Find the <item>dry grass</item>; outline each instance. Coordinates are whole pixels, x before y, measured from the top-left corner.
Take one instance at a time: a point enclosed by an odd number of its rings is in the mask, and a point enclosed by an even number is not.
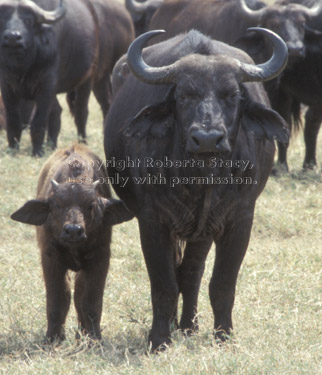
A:
[[[90,345],[86,337],[77,345],[74,339],[76,318],[73,306],[67,320],[67,340],[59,347],[44,347],[42,343],[46,327],[45,310],[45,295],[34,228],[9,220],[10,214],[27,200],[34,197],[38,173],[45,159],[31,158],[30,136],[24,132],[20,152],[16,154],[7,151],[6,137],[3,131],[0,135],[0,197],[0,374],[12,375],[73,374],[161,374],[205,374],[286,375],[322,373],[321,306],[322,192],[321,164],[322,160],[322,136],[319,137],[318,158],[320,165],[318,172],[302,173],[301,168],[304,152],[302,135],[293,141],[289,152],[291,173],[281,178],[271,178],[257,204],[251,242],[239,275],[234,313],[235,339],[219,348],[214,342],[212,334],[213,318],[208,296],[208,284],[213,263],[213,254],[210,254],[201,288],[199,309],[200,333],[185,339],[178,331],[173,334],[173,346],[160,355],[147,355],[147,336],[151,323],[151,308],[149,284],[140,247],[136,220],[114,227],[111,266],[105,291],[102,321],[103,339],[100,344]],[[90,147],[103,158],[102,117],[96,102],[92,99],[88,130]],[[60,146],[67,146],[76,140],[76,129],[66,109],[63,114],[63,124],[59,142]]]
[[[0,374],[123,374],[318,374],[321,370],[321,312],[322,182],[321,171],[306,173],[301,171],[303,148],[302,135],[292,142],[290,153],[291,174],[283,177],[270,179],[264,192],[258,201],[251,242],[238,281],[236,302],[234,310],[235,340],[221,347],[215,345],[212,334],[213,318],[208,297],[208,284],[213,262],[213,254],[209,256],[200,294],[200,334],[186,339],[179,332],[175,332],[173,346],[163,354],[152,356],[147,354],[147,336],[151,323],[151,309],[149,284],[140,247],[136,221],[123,224],[114,228],[111,265],[104,297],[104,312],[102,317],[103,341],[90,347],[86,338],[79,344],[75,343],[76,318],[74,308],[70,311],[67,323],[67,340],[60,347],[44,348],[42,342],[46,327],[45,310],[45,294],[34,231],[33,227],[11,221],[8,216],[26,200],[34,197],[38,173],[45,159],[32,159],[29,134],[24,133],[20,152],[16,154],[9,153],[3,131],[0,135],[0,174],[1,178],[0,255]],[[103,158],[102,118],[96,102],[92,99],[90,120],[88,126],[89,146]],[[76,129],[66,109],[63,114],[63,124],[59,144],[64,147],[75,141]],[[320,135],[318,160],[322,161],[322,140]]]

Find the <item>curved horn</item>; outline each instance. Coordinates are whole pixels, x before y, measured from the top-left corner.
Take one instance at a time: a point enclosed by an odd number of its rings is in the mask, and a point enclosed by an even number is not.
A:
[[[316,17],[320,15],[322,11],[322,3],[321,1],[317,1],[315,5],[313,7],[309,8],[304,5],[300,4],[296,4],[297,6],[297,8],[301,9],[308,17],[312,18]]]
[[[127,55],[127,62],[129,67],[134,75],[143,82],[155,84],[172,83],[174,78],[173,79],[174,63],[168,66],[160,67],[151,67],[145,63],[142,57],[142,50],[145,43],[151,38],[157,35],[161,34],[165,32],[164,30],[153,30],[145,33],[136,38],[131,44],[128,50]]]
[[[249,28],[248,31],[256,31],[262,34],[272,43],[273,49],[273,54],[271,58],[266,62],[262,64],[256,65],[241,63],[241,69],[243,73],[243,82],[262,81],[261,82],[270,80],[274,78],[280,74],[286,66],[288,58],[288,49],[284,41],[278,35],[271,31],[267,29],[261,28]]]
[[[126,0],[125,2],[126,8],[130,11],[134,13],[144,13],[149,5],[150,1],[148,0],[142,3],[138,2],[134,0]]]
[[[141,14],[145,12],[150,6],[154,8],[152,9],[156,9],[161,6],[164,0],[147,0],[143,2],[139,2],[135,0],[125,0],[125,4],[127,9],[131,12]]]
[[[92,183],[92,185],[94,188],[95,190],[97,188],[100,183],[100,180],[99,179],[95,181]]]
[[[54,191],[58,188],[59,184],[56,180],[52,179],[51,182],[52,187]]]
[[[30,0],[24,0],[24,4],[31,8],[35,15],[36,15],[38,23],[53,24],[57,22],[65,15],[66,11],[66,9],[65,0],[60,0],[60,3],[56,9],[52,11],[47,11],[38,6],[37,4]]]
[[[261,18],[265,11],[265,8],[264,8],[257,10],[253,10],[248,7],[245,0],[239,0],[237,1],[244,15],[248,17],[247,18],[257,23],[259,22]]]

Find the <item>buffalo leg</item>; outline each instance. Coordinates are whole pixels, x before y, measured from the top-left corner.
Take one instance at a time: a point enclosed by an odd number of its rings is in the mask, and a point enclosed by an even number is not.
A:
[[[77,128],[78,136],[81,141],[85,142],[86,138],[86,126],[88,115],[88,103],[91,90],[91,82],[92,81],[88,80],[81,86],[75,91],[75,94],[73,106],[75,122]]]
[[[95,96],[97,100],[100,105],[103,115],[104,119],[105,118],[108,112],[111,102],[111,92],[112,92],[110,80],[109,76],[108,76],[94,83],[93,87],[93,91]]]
[[[209,291],[211,303],[215,319],[214,327],[216,331],[216,338],[223,340],[231,333],[232,327],[232,309],[234,304],[235,290],[238,273],[248,245],[252,225],[253,215],[253,210],[248,209],[239,211],[238,216],[235,221],[231,223],[227,223],[226,229],[223,235],[216,243],[216,256],[213,273],[209,286]]]
[[[290,130],[290,134],[292,131],[292,119],[291,115],[292,109],[292,100],[289,95],[282,90],[274,88],[276,89],[268,89],[268,91],[273,109],[277,111],[285,120]],[[281,170],[288,171],[287,154],[289,143],[283,143],[277,142],[278,150],[278,170],[283,169]],[[267,83],[264,87],[268,88],[274,85],[275,80],[274,80]],[[272,173],[278,172],[274,166]]]
[[[321,125],[322,119],[322,108],[319,106],[309,107],[305,116],[305,122],[304,137],[306,150],[305,153],[305,157],[303,165],[303,169],[313,169],[317,165],[316,158],[316,149],[318,133]]]
[[[178,288],[175,271],[175,265],[173,261],[175,248],[170,238],[170,234],[168,229],[157,221],[151,220],[151,215],[147,215],[146,218],[139,217],[139,223],[142,248],[144,255],[150,280],[153,312],[153,319],[152,328],[149,335],[149,341],[152,346],[152,350],[163,349],[163,344],[170,344],[170,323],[175,313],[178,300]]]
[[[10,148],[19,148],[19,144],[21,136],[22,130],[22,125],[19,112],[19,99],[13,95],[10,91],[4,89],[2,93],[3,101],[6,110],[7,134],[8,144]]]
[[[49,114],[55,99],[55,96],[51,96],[45,92],[41,94],[43,95],[39,95],[36,100],[36,109],[31,124],[31,137],[33,150],[32,152],[33,156],[42,156],[44,152],[43,149],[43,145],[46,131],[48,126]]]
[[[100,321],[102,312],[103,296],[104,289],[109,263],[109,258],[108,256],[103,260],[101,259],[82,270],[76,275],[74,299],[81,331],[88,334],[93,338],[101,339]]]
[[[205,261],[213,241],[212,237],[201,241],[189,241],[186,246],[182,263],[178,268],[177,275],[180,293],[182,293],[183,301],[183,306],[180,324],[180,328],[190,333],[198,330],[197,311],[198,297],[201,280],[205,267]]]
[[[47,307],[47,322],[48,324],[46,336],[48,340],[52,342],[56,339],[61,340],[65,339],[64,328],[65,321],[69,309],[71,297],[68,274],[66,268],[56,261],[44,254],[42,258],[42,264],[46,289]]]
[[[55,100],[51,110],[49,119],[48,128],[47,141],[51,146],[54,150],[57,146],[57,141],[58,135],[60,131],[61,125],[61,115],[62,109],[56,97]]]

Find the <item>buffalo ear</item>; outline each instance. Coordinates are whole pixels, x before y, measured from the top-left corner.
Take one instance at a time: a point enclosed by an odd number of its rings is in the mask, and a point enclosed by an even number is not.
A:
[[[245,105],[242,120],[242,125],[245,130],[254,134],[255,138],[263,140],[266,139],[273,141],[274,140],[284,144],[288,143],[289,139],[289,130],[287,125],[283,118],[275,111],[271,109],[260,103],[252,101],[248,101]]]
[[[174,86],[168,90],[163,101],[148,105],[144,107],[132,118],[128,121],[123,130],[125,136],[141,139],[149,137],[156,139],[160,139],[169,136],[169,132],[171,132],[175,121],[174,110],[175,103],[173,94],[174,92]]]
[[[47,219],[49,212],[49,204],[47,200],[39,200],[30,200],[26,202],[23,206],[11,215],[11,219],[24,223],[34,225],[40,225],[44,224]]]
[[[101,198],[101,200],[104,205],[104,215],[105,221],[107,225],[114,225],[119,224],[123,222],[131,220],[134,216],[128,209],[125,205],[122,200],[118,200],[110,198],[109,199],[103,198]]]

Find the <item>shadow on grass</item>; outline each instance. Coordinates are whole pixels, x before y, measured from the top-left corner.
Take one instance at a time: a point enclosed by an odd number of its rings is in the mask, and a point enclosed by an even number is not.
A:
[[[29,332],[15,332],[10,335],[0,335],[0,360],[13,361],[22,361],[28,363],[39,360],[46,360],[46,358],[56,359],[68,358],[88,360],[91,358],[99,358],[109,363],[114,366],[120,366],[131,362],[136,363],[139,361],[138,356],[146,355],[148,349],[147,342],[148,332],[142,332],[138,336],[137,332],[129,331],[119,333],[110,337],[105,337],[100,341],[94,340],[87,336],[82,336],[80,339],[76,340],[71,332],[68,333],[68,338],[61,343],[57,342],[50,344],[47,343],[42,332],[33,333]]]

